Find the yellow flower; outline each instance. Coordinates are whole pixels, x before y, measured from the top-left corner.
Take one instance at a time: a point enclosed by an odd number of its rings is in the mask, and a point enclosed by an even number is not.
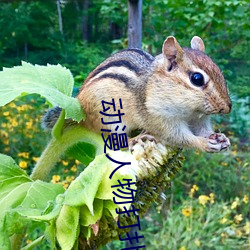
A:
[[[249,200],[249,199],[248,195],[244,195],[243,200],[244,203],[247,204]]]
[[[242,234],[241,230],[236,230],[236,236],[241,237],[243,233]]]
[[[199,187],[197,185],[193,185],[189,193],[189,196],[192,198],[195,192],[199,190]]]
[[[5,116],[9,116],[9,112],[8,111],[4,111],[6,112],[3,112],[4,117]]]
[[[79,165],[80,164],[82,163],[78,160],[75,160],[75,164]]]
[[[197,240],[196,238],[194,242],[197,247],[200,247],[201,243],[199,239],[197,237]]]
[[[213,200],[215,200],[215,196],[214,193],[210,193],[209,195],[210,199],[210,203],[212,204],[216,201]]]
[[[232,204],[231,207],[231,209],[235,209],[239,204],[239,199],[237,196],[235,200]]]
[[[62,164],[65,166],[68,166],[69,163],[66,161],[62,160]]]
[[[63,186],[66,191],[67,187],[68,189],[69,183],[65,182],[64,181]]]
[[[32,157],[33,161],[36,162],[38,161],[39,157]]]
[[[71,182],[76,178],[73,176],[67,176],[66,179],[67,182]]]
[[[19,161],[19,165],[22,169],[26,169],[28,167],[28,163],[25,161],[21,161],[20,163]]]
[[[10,147],[5,147],[4,150],[4,152],[9,152],[10,151]]]
[[[61,175],[53,175],[52,178],[51,182],[54,183],[58,183],[59,182],[61,177],[59,176]]]
[[[8,138],[8,136],[9,136],[7,132],[3,130],[0,130],[0,133],[1,137]]]
[[[29,152],[21,152],[17,154],[19,155],[17,156],[25,158],[29,158]]]
[[[16,106],[16,104],[12,102],[13,103],[11,103],[8,105],[12,108],[15,108]]]
[[[224,219],[223,217],[220,221],[220,224],[225,224],[226,223],[228,219],[224,217]]]
[[[32,240],[28,239],[26,241],[27,245],[28,244],[32,243]]]
[[[187,217],[189,217],[192,213],[192,209],[189,207],[184,208],[182,210],[182,214]]]
[[[198,198],[200,204],[202,204],[204,206],[210,199],[208,196],[204,195],[200,195]]]
[[[71,171],[76,172],[77,172],[77,168],[76,165],[74,165],[71,167]]]
[[[182,246],[179,250],[186,250],[186,247]]]
[[[221,162],[221,165],[226,167],[227,165],[228,167],[228,163],[226,162]]]
[[[221,232],[221,237],[224,238],[228,237],[227,236],[227,234],[223,232],[222,234]]]
[[[237,150],[233,150],[235,151],[232,151],[232,153],[234,156],[237,155]]]
[[[246,234],[250,234],[250,222],[249,221],[247,222],[246,223],[244,227],[244,230]]]
[[[9,139],[8,138],[4,138],[3,141],[3,142],[5,145],[9,145]]]
[[[236,157],[235,160],[239,163],[243,162],[242,161],[239,157]]]
[[[15,119],[11,121],[12,128],[13,127],[17,127],[18,125],[17,121]]]
[[[235,215],[234,218],[235,223],[238,224],[243,220],[243,218],[242,214],[238,214],[240,215]]]
[[[33,121],[31,120],[27,122],[26,123],[26,127],[27,129],[31,129],[33,125]]]
[[[20,113],[20,111],[24,111],[30,109],[32,109],[32,107],[26,104],[19,106],[17,106],[17,109]]]

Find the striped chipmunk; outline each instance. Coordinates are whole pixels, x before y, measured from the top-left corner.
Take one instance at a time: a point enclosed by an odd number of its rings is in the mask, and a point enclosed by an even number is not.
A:
[[[86,114],[86,119],[82,124],[89,129],[100,133],[102,128],[101,118],[105,119],[99,112],[103,110],[102,101],[112,102],[114,98],[115,106],[119,107],[119,99],[122,99],[122,124],[119,129],[126,125],[126,133],[130,134],[134,130],[143,130],[139,137],[153,139],[166,145],[181,147],[190,147],[209,152],[219,152],[227,149],[230,145],[229,139],[223,134],[214,132],[210,121],[210,114],[226,114],[230,112],[232,106],[227,87],[224,77],[217,65],[204,53],[205,47],[202,39],[195,35],[191,41],[191,48],[181,48],[175,37],[170,36],[164,41],[161,54],[155,57],[140,49],[126,49],[112,55],[93,70],[86,79],[77,97]],[[56,120],[60,112],[60,107],[47,113],[43,121],[51,126],[54,124],[52,117]],[[111,124],[104,127],[114,131],[117,124]],[[106,113],[117,113],[110,108]],[[109,121],[115,119],[109,116]]]

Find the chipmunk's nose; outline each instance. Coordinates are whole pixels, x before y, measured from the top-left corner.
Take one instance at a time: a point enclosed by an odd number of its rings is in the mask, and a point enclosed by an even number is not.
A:
[[[224,107],[219,110],[219,113],[223,114],[227,114],[230,113],[230,112],[232,108],[232,104],[231,99]]]

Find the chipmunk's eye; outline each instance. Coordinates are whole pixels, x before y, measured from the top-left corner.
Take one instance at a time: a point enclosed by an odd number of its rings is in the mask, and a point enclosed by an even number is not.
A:
[[[196,86],[200,87],[204,85],[204,78],[202,74],[198,72],[194,72],[196,73],[191,73],[190,78],[191,82]]]

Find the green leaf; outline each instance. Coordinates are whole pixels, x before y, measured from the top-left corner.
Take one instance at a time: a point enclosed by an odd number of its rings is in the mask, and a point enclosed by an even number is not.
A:
[[[28,217],[33,220],[48,221],[56,218],[60,211],[61,206],[56,204],[55,207],[50,208],[52,211],[47,215],[43,215],[44,211],[46,211],[51,204],[52,201],[55,200],[57,195],[64,192],[63,186],[50,183],[46,183],[41,181],[37,181],[29,183],[28,189],[24,191],[20,197],[13,198],[12,197],[8,199],[14,203],[16,198],[19,202],[19,204],[16,204],[11,207],[7,207],[3,215],[7,213],[12,211],[17,212],[19,216]],[[15,189],[17,193],[21,189],[22,185]],[[10,224],[9,226],[10,228],[12,222],[6,221]],[[5,199],[2,200],[5,201]],[[9,209],[12,208],[12,210]]]
[[[93,215],[93,202],[100,184],[102,181],[106,182],[104,176],[108,171],[109,162],[105,155],[98,155],[95,159],[71,184],[65,193],[65,199],[64,203],[71,206],[78,206],[87,205],[87,206]]]
[[[0,181],[3,180],[14,177],[21,176],[25,176],[28,178],[27,174],[21,169],[11,157],[6,155],[0,154]]]
[[[44,212],[48,213],[47,219],[55,219],[61,210],[63,199],[57,198],[58,194],[64,193],[64,189],[61,185],[43,182],[39,180],[32,182],[30,178],[26,174],[26,173],[19,168],[12,158],[4,155],[0,155],[1,162],[0,165],[0,201],[1,205],[0,216],[0,249],[8,249],[9,245],[9,237],[15,233],[22,233],[23,228],[27,226],[32,220],[36,220],[35,216],[41,216]],[[43,218],[42,222],[46,218]]]
[[[83,110],[80,104],[76,98],[71,97],[73,89],[74,80],[70,71],[64,67],[60,65],[49,65],[45,66],[33,65],[22,61],[22,66],[17,66],[13,68],[4,68],[2,72],[0,72],[0,106],[5,105],[19,96],[36,93],[44,97],[54,106],[59,106],[65,110],[66,114],[66,118],[71,118],[74,120],[78,121],[78,122],[84,118]]]
[[[20,185],[15,188],[3,198],[2,198],[0,202],[1,204],[0,217],[0,221],[3,220],[5,214],[7,210],[14,208],[15,208],[21,204],[25,197],[28,191],[32,184],[32,182],[27,182],[29,183],[24,183]]]
[[[43,214],[41,215],[27,215],[26,213],[26,217],[27,216],[31,219],[38,221],[44,221],[49,222],[55,219],[56,219],[60,212],[63,205],[61,204],[56,203],[53,208],[52,211],[48,212],[49,213],[43,212]],[[22,214],[24,215],[25,214],[20,211],[18,212]]]
[[[3,250],[9,250],[11,249],[10,245],[10,241],[8,235],[5,231],[2,230],[2,229],[0,224],[0,249]]]
[[[26,196],[23,201],[20,205],[20,207],[26,209],[27,212],[29,208],[30,209],[36,209],[42,212],[47,206],[48,201],[53,200],[57,197],[57,195],[62,193],[64,192],[64,188],[60,185],[56,184],[43,182],[39,180],[38,180],[34,182],[33,182],[28,191]]]
[[[114,195],[113,195],[111,186],[117,184],[118,179],[122,181],[123,178],[128,178],[133,180],[131,181],[135,181],[135,177],[126,167],[122,168],[113,175],[112,179],[109,179],[109,177],[112,172],[118,165],[112,162],[103,154],[97,156],[81,174],[72,182],[67,190],[66,189],[64,204],[72,206],[79,206],[86,205],[92,214],[94,214],[93,207],[93,202],[95,198],[108,200],[112,200]],[[118,159],[125,162],[130,160],[131,154],[128,152],[114,151],[116,152],[112,153],[114,159]],[[136,185],[132,185],[131,188],[136,189]],[[122,198],[118,198],[118,200]]]
[[[91,162],[92,162],[95,157],[96,151],[94,145],[88,143],[82,142],[78,142],[80,143],[75,144],[67,150],[66,154],[67,154],[75,159],[76,159],[85,164],[86,165],[87,165]]]
[[[61,211],[59,216],[56,221],[56,237],[62,249],[67,250],[71,250],[73,247],[78,237],[79,231],[79,220],[80,208],[78,207],[74,207],[66,205],[64,205]]]
[[[9,193],[18,186],[22,184],[23,183],[27,182],[31,182],[30,178],[29,178],[25,176],[18,176],[16,177],[8,178],[8,179],[0,181],[0,200],[5,197]]]
[[[1,207],[0,218],[0,230],[7,238],[15,233],[21,233],[23,228],[29,224],[33,220],[41,221],[43,224],[46,219],[46,221],[55,220],[60,212],[62,205],[60,204],[56,204],[54,209],[50,208],[52,211],[46,216],[42,217],[42,213],[47,210],[49,210],[50,204],[54,199],[55,201],[57,194],[65,192],[62,186],[49,183],[45,183],[41,181],[32,182],[24,183],[18,186],[7,195],[0,202],[4,205]]]
[[[13,234],[13,231],[18,232],[19,232],[22,227],[28,222],[21,217],[19,216],[15,216],[18,214],[14,213],[15,214],[11,213],[11,210],[16,207],[21,203],[25,196],[32,182],[27,182],[29,183],[24,183],[15,188],[0,201],[1,205],[0,216],[0,249],[8,249],[9,241],[9,236]],[[14,231],[13,229],[14,226]]]

